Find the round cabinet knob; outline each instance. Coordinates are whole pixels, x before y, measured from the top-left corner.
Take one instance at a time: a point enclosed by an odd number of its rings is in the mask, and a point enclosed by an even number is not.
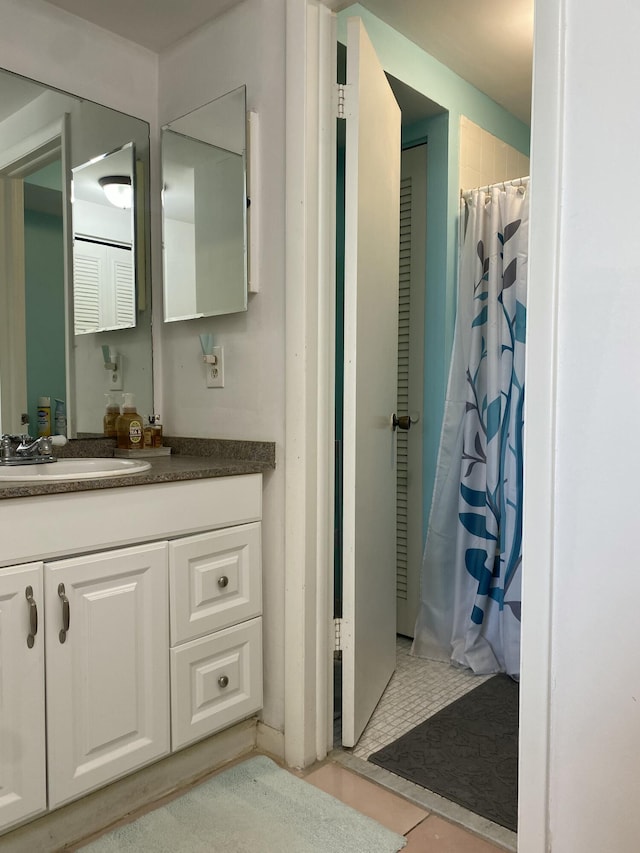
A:
[[[391,421],[393,431],[395,431],[397,428],[408,431],[414,421],[409,415],[397,417],[396,413],[393,413]]]
[[[224,689],[228,686],[229,682],[229,678],[225,675],[219,677],[218,682],[219,687]]]
[[[226,588],[228,586],[229,580],[227,576],[221,576],[218,580],[218,586],[222,589]]]

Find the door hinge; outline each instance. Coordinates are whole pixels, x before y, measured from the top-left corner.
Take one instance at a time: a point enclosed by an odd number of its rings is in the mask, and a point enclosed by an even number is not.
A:
[[[351,115],[349,108],[349,96],[350,86],[343,84],[336,84],[336,115],[338,119],[345,119]]]
[[[334,618],[334,652],[341,651],[341,618]]]

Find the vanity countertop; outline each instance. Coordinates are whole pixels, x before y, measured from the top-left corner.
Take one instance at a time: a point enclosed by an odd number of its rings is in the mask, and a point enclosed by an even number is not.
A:
[[[275,443],[268,442],[173,438],[165,440],[165,445],[172,448],[171,456],[145,458],[151,465],[150,469],[137,474],[110,478],[60,481],[38,483],[30,482],[0,484],[0,499],[27,497],[101,489],[156,484],[170,482],[261,473],[275,468]],[[112,456],[115,443],[102,439],[79,439],[66,446],[60,455],[66,458],[95,456],[100,457]]]

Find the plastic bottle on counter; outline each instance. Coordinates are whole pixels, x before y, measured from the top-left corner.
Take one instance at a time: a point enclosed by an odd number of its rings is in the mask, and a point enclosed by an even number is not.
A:
[[[122,408],[122,412],[116,421],[117,445],[118,449],[131,450],[143,449],[143,424],[142,419],[136,410],[133,393],[124,393],[124,402]]]
[[[55,401],[54,426],[54,434],[66,436],[67,428],[66,411],[65,402],[56,398]]]
[[[37,409],[37,421],[38,437],[47,436],[51,436],[51,399],[47,396],[42,396],[38,398]]]
[[[116,402],[115,395],[111,392],[105,394],[105,399],[106,403],[105,412],[103,420],[103,432],[105,437],[116,438],[117,434],[116,425],[117,420],[120,415],[120,405]]]

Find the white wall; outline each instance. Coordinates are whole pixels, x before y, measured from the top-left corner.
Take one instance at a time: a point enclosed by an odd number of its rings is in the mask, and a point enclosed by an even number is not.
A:
[[[251,204],[257,204],[262,229],[258,262],[262,291],[250,297],[248,312],[162,325],[160,331],[161,355],[162,412],[166,433],[179,435],[276,441],[279,468],[265,478],[263,541],[265,636],[265,694],[264,721],[281,730],[284,723],[283,695],[284,663],[284,454],[284,153],[285,137],[284,114],[284,0],[247,0],[160,55],[159,118],[160,126],[246,83],[248,108],[258,113],[260,125],[259,162],[261,193]],[[215,344],[224,346],[225,388],[207,389],[198,335],[204,332],[213,334]]]
[[[155,123],[157,100],[157,55],[63,11],[38,0],[0,0],[0,17],[2,21],[0,32],[1,66],[46,84],[144,119],[151,124]]]
[[[521,797],[529,806],[529,786],[541,783],[532,759],[536,732],[550,726],[549,771],[538,823],[549,819],[548,849],[562,853],[633,853],[639,849],[640,663],[639,619],[640,579],[637,556],[640,460],[636,447],[640,410],[637,376],[640,359],[640,263],[637,209],[637,140],[640,133],[640,113],[636,107],[640,60],[636,45],[640,26],[640,5],[621,1],[602,5],[598,0],[536,0],[537,36],[532,150],[531,273],[530,286],[524,572],[528,579],[523,594],[523,746],[525,750]],[[536,827],[528,823],[518,847],[524,853],[542,853],[545,838],[533,845]],[[550,695],[549,708],[536,708],[536,695]],[[550,656],[551,679],[543,678]],[[540,242],[544,233],[556,251]],[[558,301],[554,336],[554,301]]]

